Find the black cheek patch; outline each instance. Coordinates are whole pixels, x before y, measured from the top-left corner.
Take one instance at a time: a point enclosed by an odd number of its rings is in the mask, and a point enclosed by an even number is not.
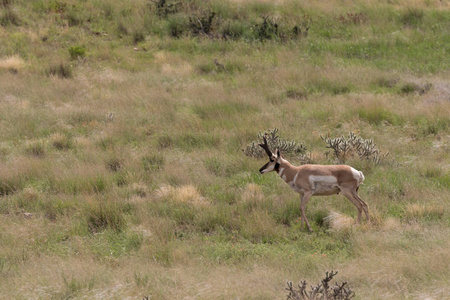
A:
[[[280,163],[279,165],[278,161],[275,165],[274,170],[277,172],[279,172]]]

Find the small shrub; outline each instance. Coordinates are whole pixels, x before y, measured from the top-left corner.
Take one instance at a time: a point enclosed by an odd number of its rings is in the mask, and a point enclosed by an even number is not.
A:
[[[72,60],[76,60],[76,59],[85,57],[86,51],[86,50],[84,47],[80,46],[73,46],[68,49],[70,56]]]
[[[55,0],[53,0],[49,2],[47,11],[50,12],[62,14],[66,12],[67,4],[66,2]]]
[[[209,35],[212,31],[214,18],[216,14],[214,11],[209,12],[207,11],[200,14],[201,15],[193,16],[189,17],[189,24],[190,32],[194,35],[201,35],[199,34]]]
[[[158,141],[158,144],[159,148],[163,149],[170,148],[172,147],[174,143],[173,139],[169,136],[168,135],[164,135],[164,136],[159,137],[157,143]]]
[[[158,0],[156,1],[152,1],[155,3],[156,7],[156,13],[159,17],[163,18],[167,18],[168,15],[173,14],[174,14],[180,11],[182,3],[179,1]]]
[[[326,272],[326,276],[319,284],[315,286],[311,285],[309,291],[307,288],[307,282],[303,281],[298,285],[298,289],[294,289],[292,282],[287,283],[288,287],[285,289],[290,292],[287,296],[287,300],[303,300],[310,299],[308,300],[333,299],[345,300],[352,299],[356,295],[350,288],[346,287],[347,283],[346,281],[341,284],[335,283],[335,286],[330,287],[329,283],[338,272]]]
[[[261,41],[268,40],[277,40],[286,41],[288,40],[307,36],[312,22],[312,19],[306,16],[304,16],[302,21],[291,28],[281,22],[281,20],[273,17],[267,16],[262,16],[262,22],[254,25],[252,29],[257,39]]]
[[[64,63],[60,63],[55,65],[50,66],[46,73],[49,76],[55,76],[63,79],[72,78],[72,70],[70,66]]]
[[[293,27],[292,29],[292,33],[293,37],[298,38],[307,36],[310,28],[311,27],[312,19],[306,16],[304,16],[302,21],[298,24]]]
[[[266,133],[259,132],[257,140],[251,142],[246,148],[242,150],[246,156],[257,157],[263,157],[267,155],[263,149],[259,145],[263,140],[263,136],[266,136],[267,141],[269,146],[272,150],[279,149],[282,153],[294,155],[299,156],[303,156],[306,152],[306,146],[302,143],[294,140],[290,141],[284,140],[286,139],[279,138],[278,134],[279,128],[275,128],[273,129],[269,129]]]
[[[333,153],[340,163],[344,163],[351,157],[357,155],[360,159],[371,160],[377,166],[389,153],[384,154],[379,151],[375,146],[376,146],[372,139],[364,139],[356,135],[352,132],[350,132],[347,139],[343,136],[333,139],[322,136],[321,137],[325,142],[327,144],[326,148],[329,148],[333,150]]]
[[[263,16],[262,19],[263,19],[261,23],[256,24],[253,26],[253,30],[255,33],[257,38],[261,41],[274,39],[278,37],[279,31],[279,26],[277,22],[278,21],[273,18],[268,16]]]

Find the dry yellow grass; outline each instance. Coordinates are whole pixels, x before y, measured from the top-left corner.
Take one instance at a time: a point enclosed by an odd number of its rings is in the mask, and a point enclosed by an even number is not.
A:
[[[195,206],[203,206],[211,204],[207,201],[209,200],[202,196],[196,187],[192,185],[184,185],[179,187],[167,186],[163,186],[156,190],[155,195],[158,199],[163,199],[176,202],[183,203],[191,204]]]
[[[241,198],[243,202],[248,202],[256,204],[260,203],[264,198],[264,195],[262,191],[261,187],[253,183],[248,183],[245,187],[243,191],[242,190]]]
[[[25,61],[18,55],[15,55],[11,56],[0,58],[0,70],[3,69],[12,72],[17,72],[21,70],[21,69],[25,67]]]
[[[382,49],[393,28],[401,31],[398,42],[388,47],[407,46],[413,51],[413,38],[424,30],[433,38],[428,25],[435,14],[448,9],[448,1],[424,1],[402,0],[379,3],[371,1],[253,1],[252,12],[260,22],[260,11],[274,8],[277,14],[289,16],[292,12],[313,13],[314,21],[308,38],[286,42],[230,41],[205,38],[161,38],[153,32],[134,52],[131,31],[158,23],[154,30],[166,31],[167,19],[144,20],[144,13],[132,14],[149,3],[144,0],[135,1],[132,8],[126,3],[108,0],[85,4],[101,15],[112,5],[115,18],[106,35],[87,34],[86,28],[96,27],[94,19],[79,27],[61,25],[60,14],[53,13],[24,36],[20,26],[0,26],[0,40],[17,39],[0,50],[13,54],[13,46],[28,54],[26,62],[18,55],[0,58],[0,194],[0,254],[0,298],[82,298],[221,299],[284,299],[286,281],[318,283],[326,270],[339,270],[338,280],[347,281],[360,299],[444,299],[448,293],[449,260],[448,203],[448,157],[449,73],[435,65],[436,71],[389,65],[395,59]],[[309,201],[307,215],[315,227],[312,235],[298,229],[299,199],[276,174],[261,176],[256,172],[265,161],[245,157],[240,150],[260,132],[277,126],[284,137],[305,142],[315,163],[331,163],[320,135],[338,136],[352,131],[365,138],[373,138],[380,149],[391,153],[379,167],[352,157],[350,163],[363,170],[367,178],[359,193],[370,206],[371,224],[355,225],[355,207],[341,195]],[[50,60],[68,60],[67,46],[82,45],[88,49],[86,63],[73,63],[74,78],[66,79],[44,76]],[[112,205],[116,216],[126,224],[121,231],[89,229],[86,213],[101,204]],[[410,7],[426,11],[420,30],[401,25],[397,17]],[[343,26],[332,17],[361,10],[373,13],[368,24]],[[377,125],[360,116],[358,111],[390,113],[404,120],[399,126],[383,119]],[[346,43],[381,52],[370,59],[347,58]],[[400,93],[402,83],[429,84],[433,87],[424,95]],[[36,10],[23,1],[12,1],[22,19]],[[234,70],[227,72],[207,71],[216,58]],[[421,133],[416,120],[422,120],[426,126],[439,125],[435,133]],[[378,29],[377,18],[390,11],[389,27]],[[318,220],[324,210],[342,211],[329,214],[330,229]],[[395,88],[379,88],[378,79],[398,80]],[[116,26],[122,20],[130,34],[116,37]],[[326,14],[332,27],[324,28],[317,17]],[[349,87],[349,91],[334,94],[333,87]],[[71,0],[65,9],[84,7]],[[245,9],[250,1],[232,0]],[[121,167],[107,167],[117,159]],[[329,44],[332,51],[319,50]],[[126,19],[128,12],[138,20]],[[300,97],[287,96],[292,91]]]
[[[351,229],[355,223],[354,219],[348,216],[335,212],[330,212],[330,213],[325,219],[325,220],[329,225],[332,230],[339,231],[347,231]]]

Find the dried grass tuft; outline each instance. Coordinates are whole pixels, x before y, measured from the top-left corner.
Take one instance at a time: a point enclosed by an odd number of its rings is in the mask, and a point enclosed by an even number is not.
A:
[[[264,197],[263,193],[259,185],[252,183],[248,183],[250,184],[247,184],[244,190],[241,195],[241,198],[243,202],[248,202],[257,203],[261,202],[264,198]]]
[[[351,217],[335,212],[332,211],[324,220],[329,226],[332,230],[339,231],[346,231],[352,228],[354,221]]]
[[[171,200],[175,202],[182,203],[188,203],[197,206],[210,205],[209,201],[201,195],[197,188],[191,185],[184,185],[179,187],[167,186],[163,186],[158,189],[155,193],[156,199],[166,199]]]
[[[410,204],[406,207],[405,211],[406,217],[408,220],[435,219],[441,219],[445,212],[445,207],[441,205],[435,205],[429,204],[431,205],[419,204]]]
[[[9,71],[13,73],[17,73],[19,71],[25,66],[25,62],[21,57],[17,55],[12,55],[14,56],[8,56],[0,59],[0,69],[4,69]]]

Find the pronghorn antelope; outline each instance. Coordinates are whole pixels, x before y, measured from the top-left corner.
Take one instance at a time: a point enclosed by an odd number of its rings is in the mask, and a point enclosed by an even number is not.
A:
[[[285,182],[296,192],[300,194],[301,202],[300,206],[301,216],[301,227],[302,229],[304,220],[310,232],[312,231],[305,212],[306,205],[312,196],[325,196],[342,193],[345,196],[357,207],[358,212],[357,223],[361,222],[362,210],[365,214],[366,220],[369,221],[368,205],[360,198],[357,192],[359,187],[364,180],[364,176],[362,172],[346,165],[314,165],[310,164],[299,166],[294,166],[282,157],[278,148],[276,151],[276,155],[271,152],[267,143],[266,137],[264,136],[264,143],[259,145],[263,148],[269,157],[270,161],[263,166],[259,171],[262,175],[275,170]]]

